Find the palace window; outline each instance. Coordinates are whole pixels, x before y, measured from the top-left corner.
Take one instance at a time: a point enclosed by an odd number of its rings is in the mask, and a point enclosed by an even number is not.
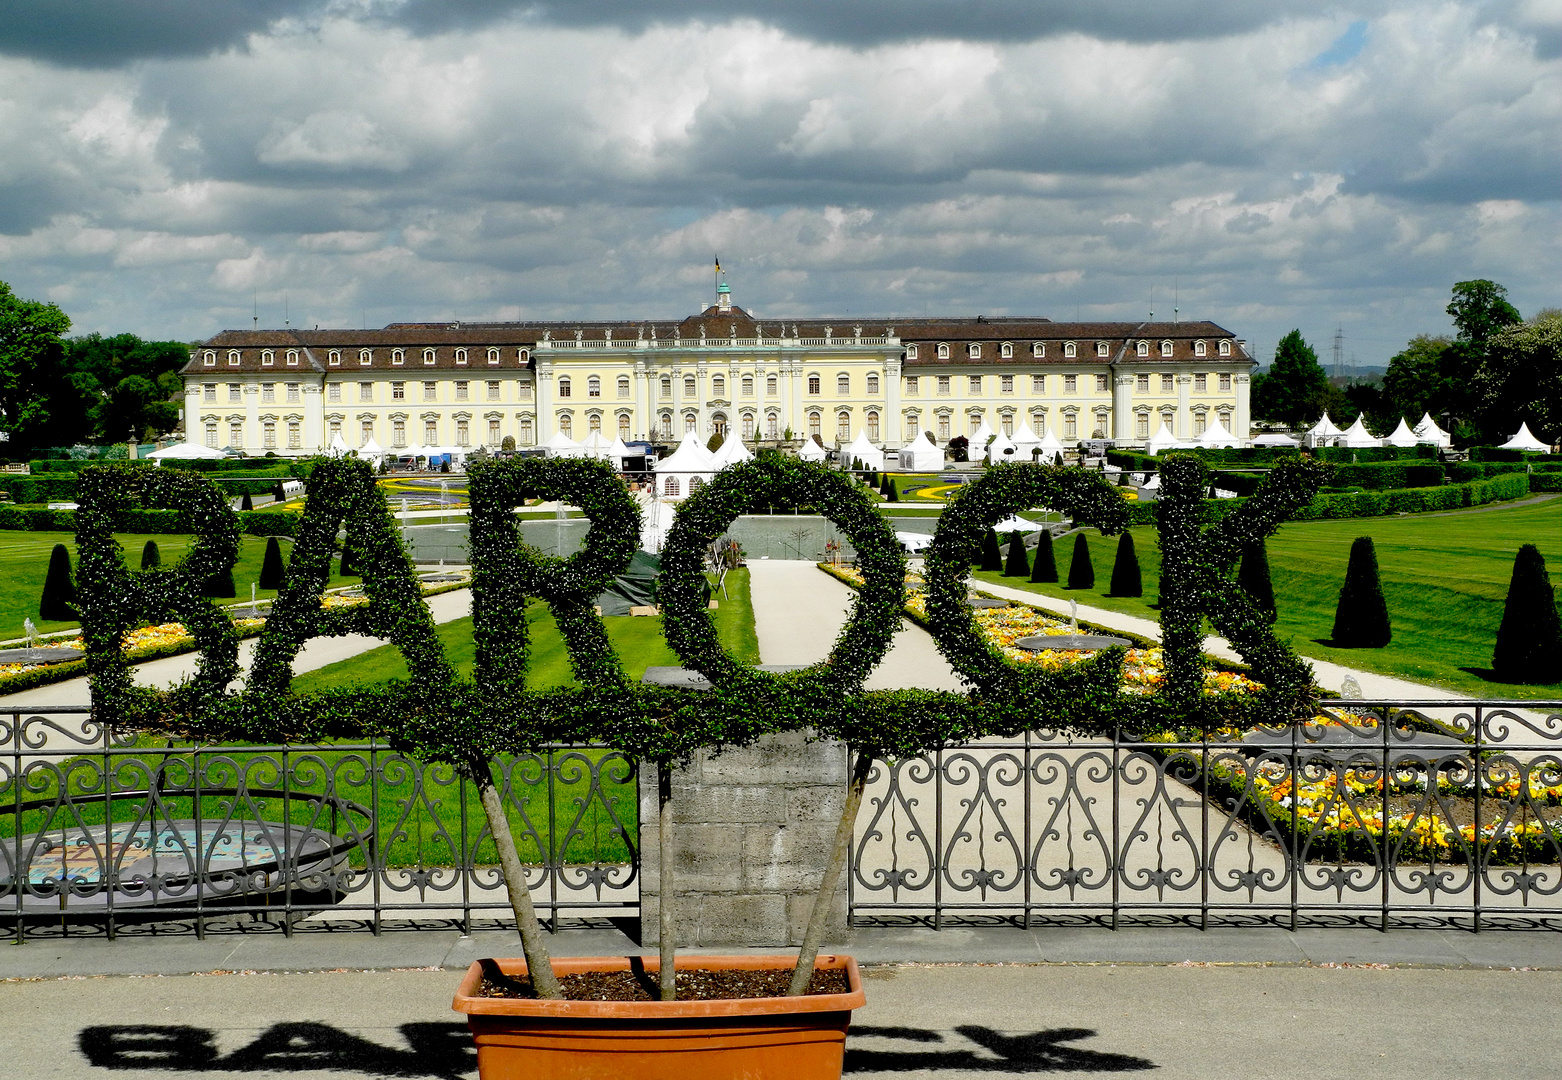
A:
[[[808,412],[808,422],[809,434],[812,436],[820,436],[822,432],[822,417],[820,413],[816,411]]]
[[[203,402],[208,403],[216,403],[217,398],[216,389],[216,384],[203,384]]]
[[[261,385],[261,394],[260,399],[262,403],[275,403],[275,383],[265,383]]]
[[[972,359],[980,359],[982,352],[980,344],[973,343],[968,346],[968,357]]]
[[[1226,393],[1231,391],[1232,387],[1232,378],[1230,373],[1220,373],[1218,387],[1220,392]]]
[[[1207,429],[1207,416],[1205,412],[1201,411],[1194,414],[1193,423],[1193,436],[1196,437],[1203,435]]]
[[[1173,375],[1163,373],[1160,378],[1160,390],[1163,394],[1173,392],[1174,388]]]
[[[228,402],[232,404],[242,403],[242,389],[241,384],[235,384],[228,384]]]
[[[950,416],[946,413],[940,413],[938,416],[937,427],[937,438],[943,442],[947,442],[950,438],[951,425],[950,422]]]
[[[1150,386],[1150,378],[1148,373],[1140,373],[1135,376],[1135,389],[1137,393],[1148,393]]]
[[[466,349],[462,348],[455,350],[455,363],[458,365],[466,365],[468,361],[468,354]],[[424,361],[426,365],[430,365],[434,363],[434,356],[431,350],[430,352],[425,354]]]
[[[969,376],[969,389],[971,394],[979,396],[982,392],[982,375]]]
[[[292,449],[301,449],[301,426],[299,421],[292,420],[288,422],[288,446]]]
[[[1164,358],[1169,358],[1173,356],[1173,343],[1169,340],[1163,340],[1160,344],[1160,355]]]
[[[488,436],[487,441],[489,446],[497,447],[502,443],[501,428],[501,421],[496,418],[490,418],[487,425],[488,431]]]
[[[1066,374],[1063,376],[1064,384],[1064,394],[1076,394],[1078,390],[1077,384],[1078,376],[1074,374]]]
[[[460,401],[466,401],[470,399],[469,389],[470,385],[468,381],[455,381],[454,388],[455,400]]]
[[[1076,439],[1078,435],[1077,414],[1071,412],[1064,415],[1064,438],[1069,439]]]
[[[209,422],[204,425],[205,431],[205,445],[210,448],[217,448],[218,444],[218,425],[214,422]]]
[[[753,376],[745,374],[741,377],[740,386],[741,396],[748,398],[753,397],[754,387]]]
[[[1000,418],[1000,425],[1003,432],[1006,436],[1012,436],[1014,431],[1014,417],[1012,412],[1004,412]]]
[[[391,385],[391,396],[392,400],[405,400],[406,395],[405,390],[406,383],[402,382],[393,382]]]
[[[438,400],[437,390],[438,384],[434,382],[424,382],[422,385],[422,400],[426,402],[433,402]]]
[[[1206,393],[1208,388],[1207,384],[1208,380],[1207,373],[1196,373],[1194,376],[1194,393]]]
[[[1193,346],[1193,355],[1196,357],[1205,357],[1207,353],[1207,347],[1205,342],[1201,340],[1195,342]]]
[[[1035,342],[1032,346],[1032,357],[1045,357],[1045,347],[1043,342]]]
[[[748,441],[753,438],[755,423],[755,419],[752,413],[746,413],[741,416],[741,436],[744,441]]]
[[[905,393],[909,396],[918,396],[919,392],[919,384],[917,376],[907,376],[905,379]]]
[[[939,396],[947,396],[951,394],[951,377],[947,375],[941,375],[937,377],[937,391]]]
[[[816,396],[822,393],[820,376],[816,374],[808,375],[807,382],[807,394]]]
[[[270,350],[264,350],[261,354],[261,366],[274,366],[274,353]]]
[[[683,381],[683,395],[685,399],[692,399],[697,396],[696,381],[696,377],[692,375],[686,375]]]
[[[360,446],[365,445],[373,438],[373,429],[374,425],[372,420],[366,419],[361,421],[361,425]]]
[[[229,446],[236,447],[243,445],[243,426],[241,421],[229,421]]]
[[[850,429],[850,415],[849,411],[843,410],[837,413],[837,439],[843,441],[849,440],[851,436]]]
[[[522,417],[519,422],[519,442],[523,445],[530,445],[534,443],[533,425],[533,420],[529,417]]]
[[[877,442],[880,436],[879,425],[879,413],[871,411],[866,414],[866,437],[871,441]]]
[[[1103,340],[1096,343],[1096,355],[1099,357],[1105,357],[1109,355],[1109,344]]]
[[[1232,346],[1230,341],[1223,340],[1219,344],[1218,352],[1220,356],[1228,356],[1232,355]]]
[[[286,366],[298,366],[299,360],[299,353],[295,350],[289,350],[286,355]]]
[[[918,345],[911,344],[905,347],[905,358],[908,360],[914,360],[918,359]]]
[[[391,355],[391,362],[393,366],[400,366],[404,364],[404,352],[400,349],[394,349]],[[429,353],[425,352],[425,360]]]
[[[328,354],[328,362],[330,366],[339,366],[341,362],[341,355],[339,351],[335,350],[330,350]]]
[[[569,399],[572,395],[572,390],[571,381],[568,376],[561,376],[557,382],[557,396],[561,399]]]
[[[234,350],[228,352],[227,359],[229,366],[238,366],[241,361],[241,355],[239,351]]]
[[[779,438],[780,431],[779,424],[779,418],[777,414],[772,412],[767,414],[766,419],[766,424],[767,438],[774,439]]]
[[[430,419],[426,419],[424,426],[424,441],[427,446],[435,446],[438,442],[438,434],[437,421]]]
[[[670,399],[672,396],[672,381],[670,377],[663,376],[660,380],[660,396],[664,399]]]
[[[1004,394],[1012,394],[1014,391],[1014,376],[1011,374],[1005,374],[1000,376],[1000,392]]]
[[[630,378],[627,376],[619,376],[616,381],[617,397],[622,400],[630,398],[631,389]]]
[[[665,439],[671,439],[673,435],[673,419],[671,413],[662,413],[659,419],[660,423],[661,436]]]
[[[909,442],[915,440],[920,432],[920,417],[918,413],[914,412],[906,413],[904,424],[904,441]]]
[[[470,446],[469,422],[466,418],[457,418],[455,426],[456,441],[456,445],[461,446]]]
[[[1045,392],[1045,376],[1041,374],[1032,374],[1031,379],[1031,393],[1039,396]]]
[[[1097,392],[1106,392],[1109,388],[1109,375],[1098,373],[1095,377],[1095,388]]]
[[[1014,354],[1012,343],[1004,342],[1000,347],[1000,357],[1005,358],[1012,358]]]
[[[359,362],[361,366],[369,366],[372,362],[372,351],[365,349],[359,351]]]
[[[300,403],[301,399],[300,392],[300,384],[296,383],[286,383],[286,402],[295,404]]]
[[[273,449],[276,447],[276,425],[274,421],[265,421],[262,426],[262,444],[264,448]]]
[[[485,382],[486,392],[486,400],[493,401],[497,401],[501,400],[501,383],[497,380],[490,380]]]
[[[359,402],[373,402],[373,394],[374,384],[369,382],[359,383]]]
[[[588,398],[601,398],[601,382],[600,377],[593,375],[588,378],[587,385],[587,394]]]
[[[696,414],[691,412],[685,414],[684,420],[685,434],[698,431],[698,420]]]
[[[868,373],[865,377],[865,392],[871,396],[879,394],[879,375],[876,373]]]
[[[1148,357],[1150,353],[1148,341],[1140,340],[1136,346],[1136,355],[1139,357]]]
[[[392,446],[399,448],[403,448],[407,446],[406,426],[406,421],[401,418],[396,418],[392,420]]]
[[[973,412],[968,415],[968,434],[974,436],[984,422],[984,419],[979,412]],[[974,446],[973,449],[978,449]]]
[[[627,440],[630,435],[630,417],[628,413],[620,413],[617,418],[617,426],[619,438]]]
[[[216,365],[216,355],[214,351],[206,351],[203,356],[204,365],[209,367]]]
[[[768,375],[766,378],[766,393],[767,397],[776,397],[778,394],[778,378],[774,375]]]
[[[496,348],[489,348],[486,352],[486,359],[489,364],[494,365],[500,363],[500,351]]]
[[[726,395],[725,390],[725,377],[721,375],[717,374],[711,376],[711,390],[713,398],[724,399]]]
[[[1148,411],[1140,411],[1136,416],[1136,437],[1142,439],[1148,438],[1149,434],[1149,415]]]
[[[844,397],[850,395],[850,375],[843,373],[837,376],[837,395]]]
[[[588,415],[588,430],[591,432],[600,432],[601,428],[601,414],[593,412]]]
[[[569,437],[572,433],[572,414],[568,413],[559,414],[558,421],[558,425],[559,431]]]

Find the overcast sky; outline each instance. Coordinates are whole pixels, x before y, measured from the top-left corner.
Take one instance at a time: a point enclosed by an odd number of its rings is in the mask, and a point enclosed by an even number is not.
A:
[[[10,0],[0,27],[0,276],[22,295],[58,301],[77,329],[189,339],[259,323],[350,327],[409,320],[565,317],[677,318],[710,300],[712,254],[719,253],[739,303],[763,316],[989,314],[1122,319],[1181,316],[1220,321],[1267,358],[1280,334],[1299,326],[1326,360],[1337,322],[1358,364],[1382,364],[1415,332],[1444,332],[1449,285],[1476,276],[1503,282],[1522,313],[1562,304],[1562,0],[1344,0],[605,0]]]

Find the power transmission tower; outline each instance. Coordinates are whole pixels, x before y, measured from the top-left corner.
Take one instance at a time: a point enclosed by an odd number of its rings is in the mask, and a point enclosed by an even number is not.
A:
[[[1342,360],[1343,346],[1343,327],[1337,324],[1337,328],[1333,340],[1333,373],[1336,378],[1342,377],[1344,373]]]

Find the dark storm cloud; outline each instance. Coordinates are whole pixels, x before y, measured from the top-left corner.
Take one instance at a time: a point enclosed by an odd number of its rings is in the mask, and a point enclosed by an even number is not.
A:
[[[0,53],[30,57],[75,67],[111,67],[135,59],[201,55],[242,42],[248,34],[266,29],[277,19],[320,7],[318,0],[9,0],[0,12]]]

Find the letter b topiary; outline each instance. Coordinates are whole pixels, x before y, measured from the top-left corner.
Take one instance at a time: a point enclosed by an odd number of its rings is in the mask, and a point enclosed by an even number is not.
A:
[[[1344,583],[1340,593],[1332,633],[1332,642],[1335,647],[1356,648],[1381,648],[1390,643],[1392,636],[1391,624],[1382,589],[1373,543],[1371,537],[1360,537],[1353,541]]]

